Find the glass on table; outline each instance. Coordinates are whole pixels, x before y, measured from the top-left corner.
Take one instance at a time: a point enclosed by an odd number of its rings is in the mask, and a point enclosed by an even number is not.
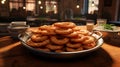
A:
[[[87,30],[91,32],[92,30],[93,32],[94,26],[94,21],[92,20],[87,20],[86,25]]]
[[[108,23],[107,22],[107,19],[97,19],[97,26],[102,29],[104,24]]]
[[[102,25],[107,23],[107,19],[97,19],[97,25]]]

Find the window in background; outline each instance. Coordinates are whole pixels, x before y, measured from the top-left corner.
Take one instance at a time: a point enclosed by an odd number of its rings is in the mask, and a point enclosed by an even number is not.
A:
[[[26,0],[26,2],[31,2],[32,3],[36,1],[34,0]]]
[[[94,12],[100,10],[98,9],[99,1],[100,0],[89,0],[88,5],[88,13],[90,14],[94,14]]]
[[[33,11],[34,13],[35,9],[35,0],[26,0],[26,10],[29,11]]]
[[[23,0],[11,0],[9,1],[10,9],[10,10],[14,9],[18,9],[19,7],[23,7]]]
[[[53,12],[54,12],[55,15],[57,12],[57,2],[55,1],[47,1],[45,2],[46,8],[46,13]]]
[[[25,11],[35,11],[35,0],[10,0],[9,3],[10,7],[10,11],[13,9],[18,9],[19,7],[23,7],[22,8],[27,10]],[[26,2],[25,3],[25,1],[26,1]]]
[[[28,16],[33,16],[35,13],[35,0],[9,0],[10,16],[13,17],[23,17],[21,18]]]

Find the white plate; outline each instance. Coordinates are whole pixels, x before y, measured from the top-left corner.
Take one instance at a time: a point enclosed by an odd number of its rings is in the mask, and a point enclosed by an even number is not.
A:
[[[95,27],[94,30],[106,32],[120,32],[120,27],[116,27],[114,30],[110,30],[97,27]]]

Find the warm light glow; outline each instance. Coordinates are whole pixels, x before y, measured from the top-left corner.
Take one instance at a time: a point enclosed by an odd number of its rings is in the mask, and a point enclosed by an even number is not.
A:
[[[54,5],[54,8],[56,8],[56,5]]]
[[[40,9],[43,9],[43,6],[40,6]]]
[[[41,1],[38,1],[38,4],[41,4]]]
[[[77,4],[76,8],[80,8],[79,4],[78,6]]]
[[[94,7],[96,5],[94,4],[90,5]]]
[[[26,3],[26,10],[31,11],[33,11],[35,6],[36,5],[32,3],[28,3],[27,5]]]
[[[45,12],[48,13],[48,11]]]
[[[98,6],[99,4],[99,0],[89,0],[88,8],[88,12],[89,14],[93,14],[95,12],[93,11],[98,11],[99,10]]]
[[[23,9],[26,9],[26,7],[23,7]]]
[[[45,13],[46,12],[47,13],[53,11],[55,15],[56,14],[58,13],[57,8],[57,2],[55,1],[45,1],[46,9]]]
[[[54,9],[55,11],[56,10],[55,12],[54,10],[54,15],[55,14],[57,14],[57,10],[57,6],[55,5],[54,4]]]
[[[1,4],[5,4],[5,1],[1,1]]]
[[[95,5],[94,1],[93,0],[91,6],[94,7]]]
[[[54,14],[57,14],[57,12],[54,12]]]

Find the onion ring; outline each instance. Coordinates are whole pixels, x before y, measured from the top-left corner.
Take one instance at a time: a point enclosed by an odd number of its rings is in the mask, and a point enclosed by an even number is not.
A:
[[[50,41],[48,40],[42,41],[44,42],[37,43],[33,42],[30,38],[27,42],[28,45],[34,47],[42,47],[47,45]]]
[[[76,32],[80,33],[78,34],[82,34],[87,36],[88,34],[89,36],[89,31],[85,30],[81,30]]]
[[[42,25],[44,26],[40,26],[39,29],[42,30],[46,30],[50,29],[51,26],[49,25]]]
[[[55,34],[54,30],[42,30],[39,32],[43,35],[55,35],[56,33]]]
[[[41,30],[38,29],[38,28],[34,28],[36,29],[30,31],[34,34],[40,34]]]
[[[81,27],[77,26],[73,28],[72,27],[73,31],[80,31],[81,29]]]
[[[76,24],[72,22],[60,22],[62,23],[58,22],[53,24],[55,25],[53,26],[55,26],[63,28],[72,28],[76,26]]]
[[[63,35],[72,33],[74,31],[71,29],[57,29],[54,31],[58,34],[62,34]]]
[[[45,46],[51,50],[59,50],[63,48],[63,46],[56,45],[48,44],[49,45]]]
[[[59,45],[63,45],[67,43],[69,40],[70,39],[66,38],[59,39],[55,36],[51,36],[50,40],[55,44]]]
[[[96,43],[95,42],[91,42],[93,43],[85,44],[82,46],[86,49],[89,49],[95,47],[96,45]]]
[[[95,42],[95,38],[92,36],[85,36],[85,40],[81,43],[85,44],[89,44],[93,42]]]
[[[85,40],[84,35],[79,34],[77,38],[71,38],[71,41],[74,42],[83,42]]]
[[[72,48],[78,48],[83,44],[77,43],[67,43],[66,46]]]
[[[45,40],[49,37],[47,36],[43,36],[39,34],[34,34],[31,36],[31,40],[35,42],[40,42]]]
[[[74,37],[77,37],[78,35],[78,33],[77,32],[73,32],[64,36],[72,38]]]
[[[83,47],[75,48],[77,49],[66,47],[66,51],[70,52],[79,51],[83,50]]]

